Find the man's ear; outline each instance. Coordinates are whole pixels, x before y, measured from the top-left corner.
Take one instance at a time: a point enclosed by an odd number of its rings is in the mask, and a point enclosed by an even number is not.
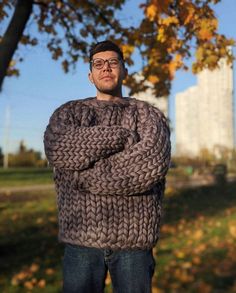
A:
[[[91,83],[94,83],[93,77],[91,71],[88,73],[88,77]]]

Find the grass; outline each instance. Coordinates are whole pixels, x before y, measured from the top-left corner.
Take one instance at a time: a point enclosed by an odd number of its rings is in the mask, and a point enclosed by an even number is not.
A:
[[[157,262],[157,268],[154,280],[154,284],[155,292],[201,292],[236,292],[236,196],[236,183],[229,183],[224,186],[216,186],[200,187],[193,189],[172,190],[166,191],[167,194],[164,202],[165,212],[162,229],[161,238],[155,250],[155,254]]]
[[[49,168],[12,168],[6,169],[0,168],[0,187],[19,186],[31,185],[42,184],[47,184],[52,183],[52,170]]]
[[[164,212],[161,238],[154,250],[156,261],[156,268],[153,280],[153,293],[226,293],[236,292],[236,182],[220,186],[208,186],[189,189],[174,190],[173,188],[167,188],[164,203]],[[61,263],[63,252],[63,246],[57,242],[57,215],[54,191],[40,191],[20,192],[8,196],[0,195],[0,292],[6,293],[41,292],[52,293],[61,292]],[[108,278],[106,293],[112,292],[110,281]]]
[[[25,200],[26,194],[18,193],[18,200],[15,196],[12,203],[11,196],[6,198],[0,197],[0,204],[0,269],[1,273],[0,280],[0,292],[4,292],[8,293],[15,292],[29,292],[33,286],[34,288],[33,292],[58,292],[61,285],[61,272],[60,272],[62,252],[62,247],[57,242],[57,222],[55,196],[53,191],[38,191],[29,193],[29,200]],[[24,201],[20,200],[23,196]]]

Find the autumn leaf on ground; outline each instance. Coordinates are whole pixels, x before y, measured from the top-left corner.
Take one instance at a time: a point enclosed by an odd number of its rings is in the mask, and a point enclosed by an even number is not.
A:
[[[39,265],[35,263],[34,263],[30,266],[29,271],[33,273],[34,273],[38,271],[39,269]]]
[[[229,222],[229,226],[228,224],[230,235],[234,238],[236,238],[236,222],[231,222],[230,224]]]
[[[164,290],[161,289],[156,287],[152,287],[152,293],[165,293]]]
[[[196,240],[200,240],[203,236],[204,234],[202,230],[200,229],[196,230],[193,234],[193,238]]]
[[[46,275],[51,275],[55,274],[55,270],[51,268],[47,268],[45,271]]]
[[[44,288],[46,285],[46,281],[44,279],[40,279],[42,280],[39,280],[38,284],[37,284],[39,288]]]
[[[30,281],[26,281],[25,283],[24,281],[24,287],[30,290],[32,290],[34,288],[34,284]]]
[[[111,278],[109,272],[108,273],[106,277],[105,284],[107,285],[111,284]]]
[[[203,293],[210,293],[214,292],[212,290],[212,286],[203,281],[199,280],[201,281],[198,281],[195,285],[195,286],[198,291],[196,292]]]

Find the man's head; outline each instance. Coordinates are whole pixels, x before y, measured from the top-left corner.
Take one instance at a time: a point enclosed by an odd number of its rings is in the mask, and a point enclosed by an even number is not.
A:
[[[98,94],[105,94],[115,96],[121,96],[121,91],[122,83],[126,76],[127,75],[127,71],[124,64],[124,59],[123,54],[120,48],[114,43],[110,41],[102,41],[91,47],[90,54],[90,70],[89,77],[90,81],[94,84],[97,89]]]
[[[92,65],[91,63],[93,59],[93,56],[97,53],[107,51],[112,51],[116,52],[119,58],[123,63],[124,61],[123,52],[121,50],[116,44],[108,40],[107,41],[103,41],[96,44],[91,47],[90,52],[89,58],[90,64],[90,70],[92,69]]]

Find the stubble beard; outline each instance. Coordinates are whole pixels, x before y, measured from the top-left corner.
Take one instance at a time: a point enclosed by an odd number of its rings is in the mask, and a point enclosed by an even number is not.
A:
[[[96,86],[97,91],[104,94],[115,96],[120,95],[121,89],[121,85],[117,84],[118,85],[109,86],[111,87],[105,86]]]

